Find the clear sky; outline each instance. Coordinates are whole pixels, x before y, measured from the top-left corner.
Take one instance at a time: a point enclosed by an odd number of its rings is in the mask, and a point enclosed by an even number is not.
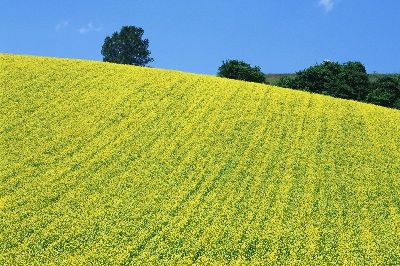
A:
[[[105,37],[125,25],[141,26],[150,42],[150,49],[155,60],[151,65],[157,67],[198,73],[215,74],[223,59],[239,59],[260,66],[265,73],[284,73],[297,71],[318,62],[329,60],[343,62],[356,59],[366,65],[368,72],[400,72],[400,0],[196,0],[111,0],[107,1],[97,0],[45,0],[0,0],[0,52],[98,60],[103,60],[100,51]]]

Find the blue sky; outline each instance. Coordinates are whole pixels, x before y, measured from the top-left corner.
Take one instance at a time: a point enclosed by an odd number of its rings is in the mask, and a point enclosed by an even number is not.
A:
[[[366,65],[368,72],[400,72],[400,26],[399,22],[400,4],[399,0],[247,0],[201,0],[197,1],[181,0],[148,0],[82,1],[0,0],[0,52],[98,60],[103,60],[100,51],[105,37],[125,25],[141,26],[145,31],[145,35],[150,41],[150,49],[155,60],[151,65],[157,67],[198,73],[215,74],[223,59],[239,59],[260,66],[265,73],[285,73],[299,70],[321,61],[328,60],[343,62],[356,59]]]

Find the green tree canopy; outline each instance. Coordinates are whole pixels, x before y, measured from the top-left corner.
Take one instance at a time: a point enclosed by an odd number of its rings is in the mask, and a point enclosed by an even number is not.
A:
[[[367,101],[372,103],[384,106],[400,108],[400,84],[399,79],[389,76],[380,78],[371,85],[372,89],[371,93],[367,96]]]
[[[143,35],[144,31],[142,28],[133,26],[123,26],[119,32],[114,32],[111,37],[107,36],[104,41],[101,52],[103,56],[103,61],[123,64],[127,64],[140,66],[144,66],[153,61],[153,58],[149,57],[151,53],[148,48],[149,44],[149,39],[143,39]]]
[[[240,80],[254,82],[263,83],[265,80],[265,75],[261,71],[260,67],[257,66],[253,67],[249,64],[242,61],[236,60],[226,60],[228,61],[223,61],[222,65],[219,67],[218,76],[227,78]]]
[[[325,94],[337,97],[349,99],[364,100],[368,92],[369,81],[367,72],[363,64],[359,62],[348,62],[344,64],[340,64],[336,62],[324,61],[323,63],[312,66],[296,73],[295,77],[284,77],[278,81],[278,85],[285,87],[304,90],[317,93]]]

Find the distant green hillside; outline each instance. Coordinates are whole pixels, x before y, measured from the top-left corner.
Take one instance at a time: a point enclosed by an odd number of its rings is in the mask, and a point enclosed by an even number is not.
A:
[[[278,265],[399,265],[400,259],[400,111],[366,104],[265,85],[165,70],[87,61],[0,54],[0,265]]]

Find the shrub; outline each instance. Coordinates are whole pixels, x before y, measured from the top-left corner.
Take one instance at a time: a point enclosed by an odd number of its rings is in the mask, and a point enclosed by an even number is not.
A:
[[[265,82],[265,77],[261,70],[258,66],[253,67],[249,64],[242,61],[236,60],[226,60],[228,61],[223,61],[222,65],[219,67],[218,76],[221,77],[246,81],[262,83]]]

